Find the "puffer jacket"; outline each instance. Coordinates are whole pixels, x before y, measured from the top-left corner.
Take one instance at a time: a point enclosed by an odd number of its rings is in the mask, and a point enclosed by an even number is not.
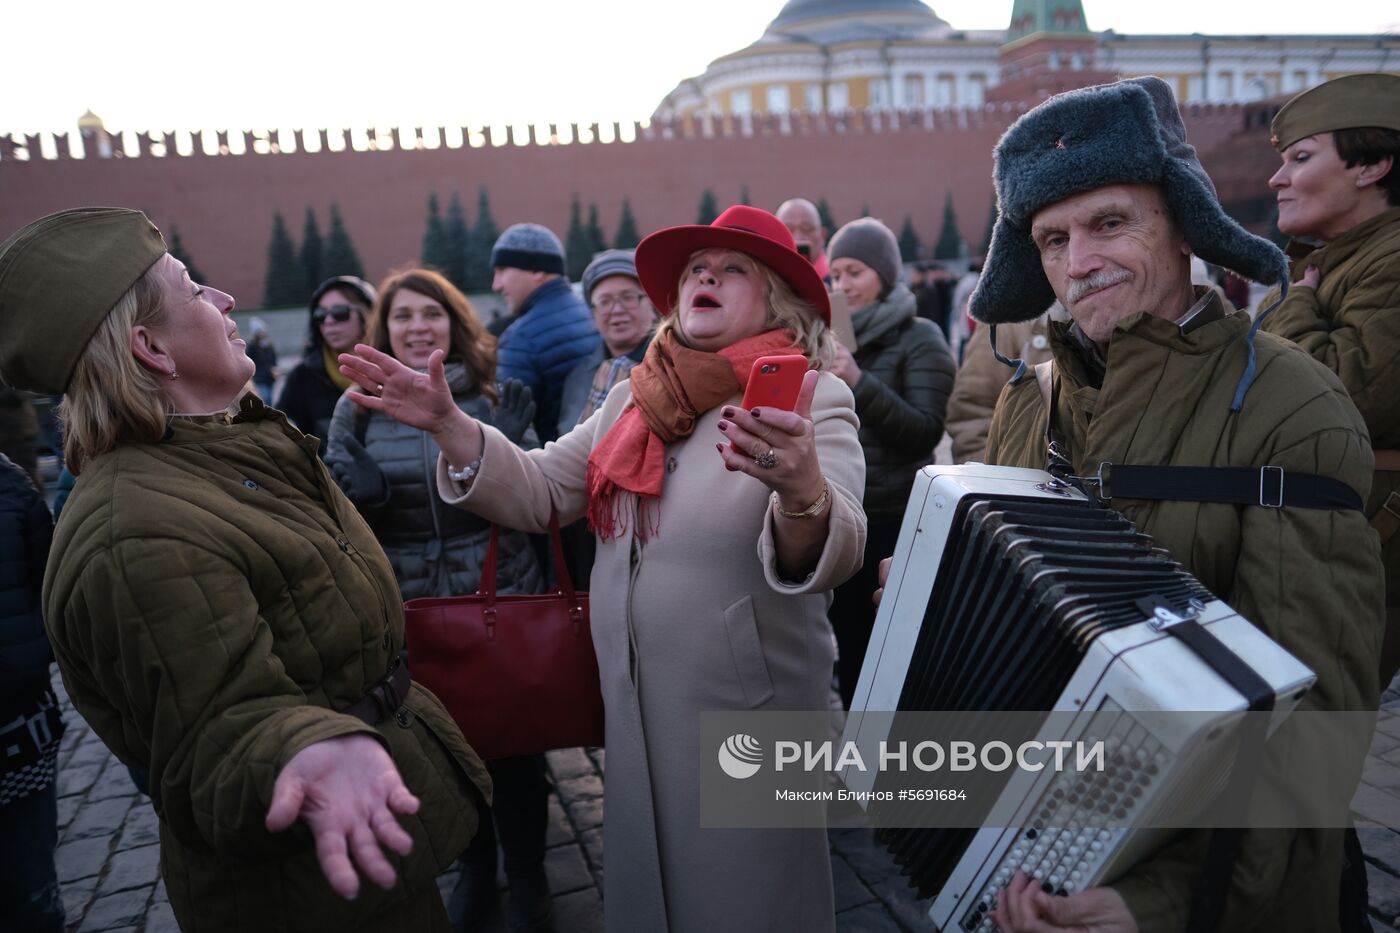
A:
[[[1238,414],[1229,408],[1248,361],[1248,315],[1234,311],[1184,334],[1174,322],[1140,312],[1120,320],[1111,334],[1101,386],[1062,322],[1049,325],[1058,395],[1057,424],[1078,475],[1092,475],[1100,463],[1259,468],[1265,465],[1331,477],[1364,495],[1369,491],[1372,457],[1364,423],[1338,379],[1296,347],[1266,333],[1256,337],[1257,373]],[[1382,579],[1378,539],[1361,512],[1117,498],[1111,502],[1213,592],[1319,675],[1299,710],[1372,710],[1378,702],[1376,659],[1383,627]],[[1245,933],[1337,930],[1342,841],[1340,829],[1246,831],[1219,929]],[[1192,830],[1181,834],[1113,884],[1130,907],[1141,933],[1178,933],[1185,928],[1191,892],[1199,875],[1210,833]],[[1005,388],[990,427],[987,463],[1045,469],[1047,408],[1033,372]],[[1367,747],[1338,734],[1326,747],[1299,748],[1273,740],[1266,747],[1261,773],[1288,773],[1290,758],[1325,761],[1350,788],[1359,778]]]
[[[1293,244],[1289,251],[1293,259],[1292,280],[1300,280],[1309,266],[1317,266],[1321,274],[1318,288],[1292,287],[1282,304],[1265,317],[1260,329],[1293,341],[1339,377],[1364,418],[1375,450],[1400,451],[1400,208],[1393,208],[1363,223],[1318,249]],[[1387,531],[1383,544],[1387,598],[1387,639],[1382,672],[1392,677],[1400,663],[1400,536],[1390,515],[1380,515],[1387,505],[1400,520],[1400,471],[1376,469],[1366,513]],[[1276,289],[1261,302],[1260,309],[1269,307],[1279,296]]]
[[[470,513],[446,505],[436,493],[435,469],[440,450],[428,433],[403,424],[386,415],[359,408],[346,394],[337,404],[332,420],[326,456],[327,465],[350,458],[345,448],[346,437],[358,438],[383,471],[389,488],[384,502],[360,506],[395,572],[403,599],[475,593],[489,544],[490,523]],[[518,531],[500,530],[497,587],[500,593],[539,593],[544,579],[526,537]],[[486,423],[493,423],[493,405],[471,385],[465,368],[460,362],[447,365],[446,374],[459,409]],[[535,447],[533,432],[528,431],[524,447]]]
[[[498,354],[498,378],[502,383],[511,378],[520,379],[531,391],[537,407],[534,423],[540,442],[557,439],[563,385],[568,373],[601,344],[602,339],[589,311],[564,277],[560,276],[543,284],[527,297],[515,319],[501,336]]]
[[[121,761],[150,771],[152,803],[160,819],[162,874],[176,918],[184,933],[441,930],[446,922],[435,878],[470,842],[491,784],[484,768],[436,697],[416,684],[395,714],[374,727],[343,712],[380,679],[404,645],[402,606],[390,567],[369,529],[316,456],[315,442],[286,425],[285,417],[249,393],[236,417],[176,418],[160,442],[128,444],[90,461],[79,477],[54,540],[44,587],[45,622],[73,704]],[[363,733],[383,743],[421,807],[415,816],[398,818],[414,842],[410,856],[393,858],[399,881],[390,891],[364,882],[355,902],[346,902],[328,888],[304,823],[273,835],[263,826],[275,779],[290,757],[316,741]]]
[[[903,516],[916,471],[933,460],[934,449],[943,436],[945,411],[956,369],[945,338],[936,325],[916,316],[916,300],[908,287],[900,283],[883,299],[852,314],[852,325],[859,345],[853,356],[862,373],[853,390],[866,463],[865,510],[871,521],[898,520]]]
[[[981,325],[969,339],[947,407],[946,428],[952,440],[953,462],[958,464],[982,459],[990,423],[1000,392],[1016,371],[995,358],[990,341],[991,326]],[[1028,368],[1050,359],[1046,314],[1031,321],[996,326],[997,348],[1006,358],[1023,360]]]

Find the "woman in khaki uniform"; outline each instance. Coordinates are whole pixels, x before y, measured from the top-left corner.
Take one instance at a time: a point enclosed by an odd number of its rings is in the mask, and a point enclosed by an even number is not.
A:
[[[65,211],[33,222],[0,245],[0,379],[41,392],[67,392],[63,410],[67,463],[78,478],[53,539],[43,591],[46,627],[72,703],[121,762],[149,772],[151,801],[160,822],[162,876],[178,925],[191,933],[446,930],[449,925],[434,878],[469,842],[490,786],[483,767],[435,696],[412,684],[402,663],[403,617],[392,568],[367,527],[316,456],[317,445],[251,393],[238,400],[254,368],[230,315],[233,297],[193,282],[150,221],[138,211],[100,208]]]
[[[1273,123],[1273,141],[1284,162],[1269,182],[1278,195],[1278,229],[1295,239],[1289,248],[1294,282],[1282,304],[1265,316],[1261,329],[1292,340],[1338,375],[1364,419],[1375,451],[1375,474],[1366,510],[1382,541],[1386,580],[1386,636],[1379,660],[1382,690],[1400,667],[1400,472],[1400,165],[1400,74],[1358,74],[1335,79],[1295,97],[1280,110]],[[1279,298],[1277,289],[1259,306],[1265,310]]]

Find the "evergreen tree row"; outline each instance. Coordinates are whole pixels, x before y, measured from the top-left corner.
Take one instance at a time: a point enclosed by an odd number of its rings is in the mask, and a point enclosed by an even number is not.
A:
[[[478,192],[477,219],[475,225],[470,225],[458,192],[452,192],[445,217],[441,214],[438,197],[435,192],[429,195],[427,221],[420,254],[421,262],[439,271],[463,291],[485,291],[491,288],[492,274],[490,253],[499,234],[499,228],[492,214],[486,189],[483,185]]]
[[[332,203],[329,212],[329,232],[323,239],[313,209],[307,206],[300,249],[294,244],[281,212],[274,213],[262,307],[271,308],[295,306],[305,304],[316,287],[323,279],[332,275],[353,275],[363,277],[363,268],[342,218],[337,204]]]

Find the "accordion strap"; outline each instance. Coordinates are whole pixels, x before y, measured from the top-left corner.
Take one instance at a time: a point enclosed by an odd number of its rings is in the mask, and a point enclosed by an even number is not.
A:
[[[1138,601],[1138,607],[1151,619],[1154,626],[1180,640],[1247,700],[1249,713],[1268,712],[1274,708],[1274,691],[1263,678],[1195,619],[1174,614],[1163,599],[1154,597]],[[1240,851],[1245,830],[1241,828],[1218,828],[1212,831],[1200,874],[1192,893],[1191,906],[1185,933],[1213,933],[1218,929]],[[1247,717],[1241,743],[1230,778],[1222,795],[1220,812],[1240,812],[1247,806],[1249,788],[1254,779],[1254,770],[1262,759],[1266,725],[1256,717]]]
[[[1310,473],[1288,472],[1277,466],[1254,468],[1167,466],[1144,466],[1103,463],[1099,472],[1099,495],[1106,499],[1117,498],[1211,502],[1274,508],[1291,507],[1337,510],[1364,510],[1361,496],[1347,484],[1333,478]]]
[[[1053,379],[1053,361],[1038,364],[1033,370],[1047,411],[1046,445],[1047,471],[1063,482],[1076,486],[1094,501],[1103,504],[1114,498],[1218,503],[1273,508],[1301,508],[1364,511],[1361,495],[1340,480],[1315,474],[1285,471],[1282,467],[1267,465],[1258,468],[1150,465],[1100,464],[1096,476],[1073,476],[1073,456],[1058,426],[1059,382]]]

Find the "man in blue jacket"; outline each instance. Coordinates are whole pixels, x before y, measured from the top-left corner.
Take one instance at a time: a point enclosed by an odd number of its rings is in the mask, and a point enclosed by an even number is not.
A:
[[[491,260],[494,270],[493,289],[502,295],[513,321],[500,338],[497,376],[502,382],[515,377],[530,388],[538,407],[533,425],[542,443],[556,438],[564,380],[574,367],[603,343],[586,304],[574,293],[565,275],[565,253],[559,240],[547,227],[523,222],[505,229],[493,247]]]

